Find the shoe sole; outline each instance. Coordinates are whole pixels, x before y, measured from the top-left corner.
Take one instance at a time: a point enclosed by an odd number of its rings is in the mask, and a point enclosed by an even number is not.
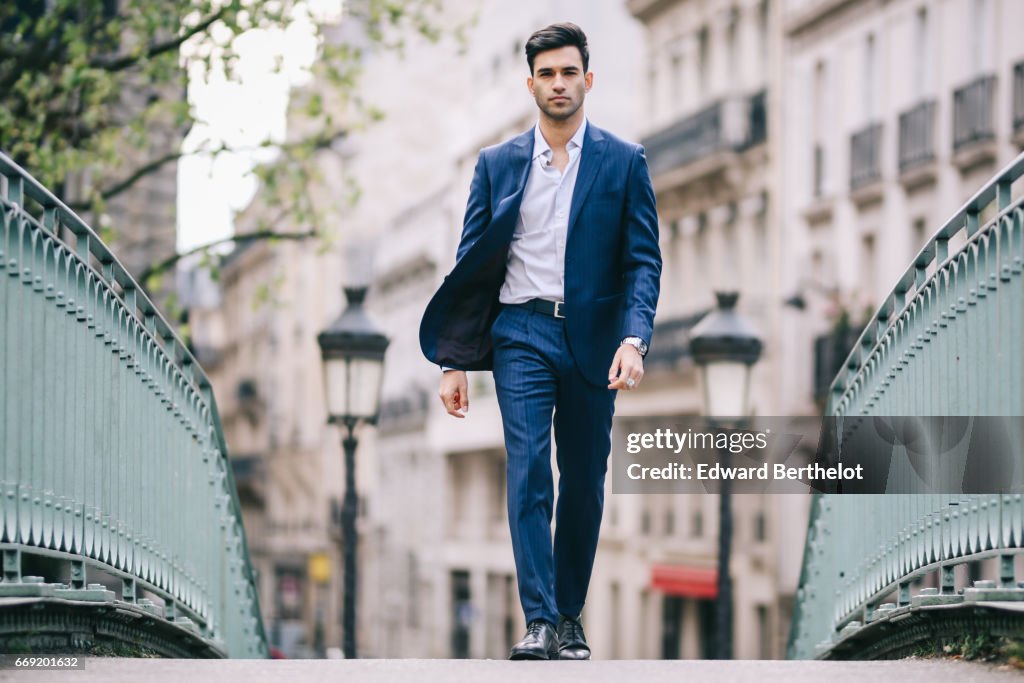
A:
[[[547,656],[543,656],[530,653],[514,653],[510,654],[509,659],[514,661],[533,660],[540,661],[557,660],[559,659],[559,655],[558,651],[548,652]]]

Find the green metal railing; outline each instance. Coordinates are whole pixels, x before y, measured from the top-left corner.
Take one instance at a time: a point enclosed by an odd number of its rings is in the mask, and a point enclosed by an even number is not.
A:
[[[266,657],[268,652],[236,491],[210,382],[165,319],[90,227],[10,159],[0,154],[0,525],[3,576],[0,582],[0,646],[61,645],[71,633],[78,640],[143,645],[172,656]]]
[[[994,603],[1024,600],[1024,590],[1015,581],[1014,563],[1024,547],[1024,502],[1020,493],[985,495],[814,495],[802,569],[789,642],[789,658],[868,657],[904,652],[936,633],[941,615],[958,628],[971,628],[967,613],[985,616],[988,631],[1021,633],[1020,620],[994,614]],[[1024,281],[1022,277],[1024,197],[1015,196],[1015,186],[1024,174],[1023,154],[991,180],[929,240],[872,318],[831,387],[827,415],[855,422],[857,416],[1024,416]],[[958,591],[955,568],[960,564],[987,559],[998,571]],[[936,586],[913,591],[917,581],[934,575]]]

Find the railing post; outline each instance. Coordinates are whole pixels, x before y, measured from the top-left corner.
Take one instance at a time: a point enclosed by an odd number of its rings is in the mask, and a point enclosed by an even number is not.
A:
[[[21,583],[21,550],[17,548],[12,549],[3,549],[3,579],[5,583]]]
[[[1011,194],[1011,182],[1006,179],[1000,179],[997,183],[996,187],[997,209],[1000,212],[1009,207],[1012,199]]]
[[[909,581],[903,581],[899,583],[898,597],[897,600],[897,605],[901,607],[911,603],[910,586],[911,585]]]
[[[1000,555],[1000,582],[1003,587],[1015,587],[1014,555],[1008,554]]]
[[[87,585],[87,572],[85,562],[81,560],[72,560],[70,563],[70,581],[72,589],[85,589]]]
[[[128,603],[135,604],[137,603],[136,582],[133,578],[124,578],[122,582],[122,600]]]
[[[940,587],[940,593],[944,595],[950,595],[954,593],[955,587],[955,573],[954,575],[955,566],[951,563],[945,563],[941,566]]]
[[[972,237],[979,229],[979,213],[974,209],[973,211],[968,211],[966,215],[965,226],[966,234],[968,239]]]

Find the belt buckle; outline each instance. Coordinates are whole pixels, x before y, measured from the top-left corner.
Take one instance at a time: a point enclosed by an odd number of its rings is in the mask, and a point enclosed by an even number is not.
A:
[[[563,319],[566,317],[559,311],[564,301],[555,301],[554,304],[554,309],[553,316],[559,319]]]

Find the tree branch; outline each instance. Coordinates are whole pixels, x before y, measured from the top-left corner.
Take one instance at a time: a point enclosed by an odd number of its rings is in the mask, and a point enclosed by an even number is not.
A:
[[[339,130],[330,133],[324,132],[299,141],[282,144],[268,144],[233,148],[222,145],[214,150],[194,150],[190,152],[176,151],[157,158],[139,167],[129,175],[101,191],[98,195],[104,200],[108,200],[129,189],[142,178],[158,170],[163,166],[187,156],[206,153],[218,154],[228,152],[238,153],[276,147],[286,153],[305,144],[310,143],[312,151],[317,151],[328,148],[336,141],[348,135],[346,130]],[[87,200],[67,204],[73,211],[85,211],[91,207],[91,202]]]
[[[125,178],[119,181],[100,192],[100,196],[103,200],[107,200],[125,191],[131,187],[143,177],[155,172],[165,165],[190,154],[182,151],[176,151],[157,158],[141,166]],[[67,205],[74,211],[82,211],[90,208],[92,202],[84,200]]]
[[[164,273],[182,259],[208,250],[215,247],[232,242],[245,243],[263,240],[276,239],[302,240],[321,236],[316,230],[296,233],[283,233],[268,229],[234,235],[190,249],[184,252],[177,253],[149,267],[140,274],[139,280],[145,287],[145,282],[152,277]]]
[[[150,59],[170,51],[176,50],[190,38],[205,31],[214,23],[224,16],[227,6],[221,8],[216,12],[175,38],[151,45],[146,51],[137,55],[112,55],[98,56],[91,59],[89,63],[91,67],[113,72],[120,71],[132,66],[144,58]]]

